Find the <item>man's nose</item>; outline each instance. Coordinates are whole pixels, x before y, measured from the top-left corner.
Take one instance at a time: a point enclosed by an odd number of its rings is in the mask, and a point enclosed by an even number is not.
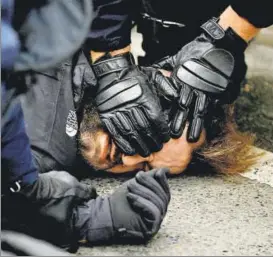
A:
[[[153,158],[153,154],[152,154],[147,157],[143,157],[139,155],[130,156],[126,155],[125,156],[123,153],[122,158],[123,165],[129,166],[133,166],[144,162],[150,162],[152,161],[154,157]]]

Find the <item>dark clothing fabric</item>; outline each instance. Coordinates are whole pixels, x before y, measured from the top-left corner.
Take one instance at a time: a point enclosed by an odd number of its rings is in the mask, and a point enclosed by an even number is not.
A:
[[[92,1],[88,0],[66,1],[68,0],[53,0],[49,1],[39,0],[23,0],[25,1],[16,0],[15,5],[13,21],[13,26],[17,32],[22,46],[13,66],[15,71],[38,70],[40,71],[57,65],[70,56],[81,47],[88,34],[91,22],[93,16],[92,11]]]
[[[89,36],[88,44],[92,44],[92,49],[96,51],[108,51],[118,49],[130,44],[130,25],[133,20],[140,20],[136,17],[141,13],[145,12],[159,19],[182,23],[186,26],[182,34],[176,29],[168,38],[168,32],[164,33],[165,41],[158,39],[163,45],[172,42],[175,34],[175,42],[181,46],[185,42],[189,42],[189,38],[192,40],[199,30],[200,25],[212,17],[218,17],[225,8],[231,5],[238,14],[247,19],[257,27],[266,27],[273,24],[273,17],[270,6],[270,1],[265,0],[257,1],[248,1],[228,0],[186,1],[172,0],[168,1],[148,0],[137,0],[133,1],[125,0],[105,0],[103,1],[94,1],[96,12]],[[155,34],[156,30],[168,30],[168,28],[157,28],[154,23],[139,24],[144,28],[139,31],[146,31],[144,38],[144,44],[147,37],[151,37]],[[157,50],[160,51],[166,47],[158,47]],[[164,56],[165,52],[161,54]]]
[[[8,80],[11,70],[24,71],[33,68],[45,68],[51,65],[55,65],[78,49],[87,35],[90,25],[92,16],[91,14],[92,6],[90,0],[76,1],[42,1],[23,1],[3,0],[1,7],[2,19],[1,28],[1,57],[1,71],[2,79],[1,86],[2,98],[1,109],[2,119],[1,132],[2,166],[3,170],[2,175],[2,184],[7,188],[19,190],[19,183],[27,185],[31,184],[37,179],[38,173],[31,155],[29,140],[26,134],[24,120],[22,110],[20,105],[15,98],[20,94],[25,85],[24,81],[19,80],[15,84],[13,80]],[[63,23],[70,29],[64,30]]]
[[[84,55],[77,53],[74,57],[64,62],[56,68],[40,73],[34,73],[35,80],[26,80],[29,87],[28,93],[21,97],[22,105],[26,123],[27,133],[31,142],[31,146],[36,165],[41,173],[53,170],[59,170],[64,169],[68,171],[72,170],[77,157],[77,141],[78,123],[75,105],[79,108],[78,104],[83,96],[83,91],[82,78],[86,68],[92,74],[91,69]]]
[[[184,27],[172,26],[163,26],[148,19],[139,17],[138,22],[138,31],[143,34],[143,41],[142,45],[143,49],[146,53],[145,57],[139,57],[139,65],[149,65],[162,58],[167,55],[173,55],[182,48],[181,47],[190,42],[195,38],[201,34],[200,26],[213,16],[218,17],[231,3],[232,6],[239,14],[248,19],[255,25],[254,21],[258,21],[262,22],[263,27],[273,24],[273,17],[269,12],[268,1],[256,2],[230,0],[220,1],[189,1],[183,8],[179,8],[179,3],[175,0],[172,4],[162,3],[162,1],[157,1],[145,0],[151,3],[150,7],[148,8],[143,5],[141,12],[147,13],[160,19],[178,22],[184,25]],[[257,12],[253,12],[254,5],[259,6]]]
[[[17,33],[12,26],[12,19],[14,11],[14,1],[2,0],[1,11],[2,16],[1,19],[1,66],[1,136],[1,167],[2,171],[1,176],[2,190],[2,194],[5,194],[11,190],[19,190],[22,184],[27,185],[33,184],[37,180],[38,172],[33,162],[31,154],[29,140],[26,134],[23,113],[20,104],[16,98],[17,91],[6,83],[9,71],[13,66],[15,61],[19,54],[20,44]]]
[[[40,255],[47,256],[67,256],[68,254],[60,249],[48,243],[26,235],[12,231],[1,231],[1,256],[42,256]]]
[[[38,173],[33,161],[30,149],[30,144],[25,130],[25,126],[23,114],[20,103],[13,99],[13,103],[9,105],[6,111],[2,117],[1,132],[1,167],[2,171],[1,175],[2,191],[3,194],[11,188],[16,191],[23,185],[30,185],[34,183],[37,179]],[[7,92],[4,84],[2,84],[2,88],[1,92],[2,98],[2,102],[4,102],[6,97]],[[15,183],[20,183],[20,187],[18,184]]]
[[[200,26],[213,16],[217,17],[224,11],[229,4],[230,0],[218,1],[211,0],[207,1],[189,1],[183,5],[180,1],[176,0],[168,1],[155,1],[147,0],[144,2],[150,2],[150,6],[142,4],[140,13],[145,13],[164,21],[172,21],[181,24],[181,27],[173,25],[167,26],[163,26],[159,23],[143,17],[143,15],[139,15],[137,19],[138,31],[143,34],[143,38],[142,47],[146,54],[144,57],[139,57],[138,61],[139,65],[149,65],[168,55],[175,55],[181,48],[183,46],[191,41],[201,33]]]
[[[92,50],[97,51],[106,51],[119,49],[124,47],[130,44],[131,22],[132,17],[131,17],[133,9],[132,10],[132,5],[134,1],[128,0],[94,0],[93,3],[94,4],[95,16],[96,17],[93,21],[91,26],[91,30],[86,41],[87,45],[92,46]]]
[[[77,162],[77,148],[78,118],[77,110],[80,114],[81,108],[81,103],[85,86],[82,82],[83,73],[88,72],[91,78],[93,74],[88,61],[82,52],[74,54],[74,57],[64,62],[56,68],[48,70],[43,73],[37,72],[25,78],[29,91],[20,97],[25,118],[27,133],[30,139],[31,149],[35,163],[40,172],[48,172],[54,170],[62,171],[62,168],[75,174],[81,172]],[[112,237],[113,233],[111,213],[109,203],[102,198],[98,198],[93,200],[87,201],[79,205],[75,208],[71,222],[78,233],[78,238],[82,240],[88,238],[92,244]],[[18,220],[17,213],[23,205],[26,210],[31,210],[32,205],[28,207],[19,196],[17,205],[14,198],[12,199],[6,197],[1,199],[5,202],[5,211],[2,215],[2,227],[18,231],[28,232],[28,227],[26,227],[24,222],[18,224]],[[29,140],[25,133],[16,146],[11,145],[18,156],[28,154],[31,158],[30,149],[21,149],[21,140]],[[24,124],[23,122],[21,109],[18,109],[18,113],[13,111],[12,114],[17,115],[15,121],[20,124]],[[2,146],[6,140],[7,136],[2,134]],[[2,159],[6,154],[2,152]],[[40,221],[39,217],[33,220]],[[38,175],[34,164],[32,165]],[[94,77],[94,87],[96,82]],[[25,158],[27,162],[29,158]]]
[[[237,1],[239,0],[233,0],[231,4],[232,8],[241,16],[245,18],[256,27],[261,28],[267,27],[273,24],[272,6],[272,2],[267,0],[253,1],[243,0]]]

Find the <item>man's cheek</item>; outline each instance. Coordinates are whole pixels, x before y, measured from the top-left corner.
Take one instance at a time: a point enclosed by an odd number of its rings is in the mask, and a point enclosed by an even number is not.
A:
[[[170,173],[173,174],[179,174],[183,172],[186,169],[190,162],[192,157],[191,156],[190,154],[186,156],[184,154],[183,158],[180,158],[174,161],[166,162],[168,161],[162,162],[154,162],[150,163],[151,168],[159,168],[166,167],[170,169]]]

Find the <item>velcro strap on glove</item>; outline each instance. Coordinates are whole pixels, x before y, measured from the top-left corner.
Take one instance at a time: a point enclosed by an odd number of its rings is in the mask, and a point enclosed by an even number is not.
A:
[[[214,18],[213,18],[209,20],[202,25],[201,28],[202,29],[212,38],[216,40],[220,40],[221,39],[225,36],[225,32],[223,28],[218,24],[218,20]]]
[[[233,51],[234,52],[244,52],[247,46],[247,43],[231,28],[230,27],[226,30],[223,29],[218,23],[219,19],[213,18],[205,22],[201,27],[201,28],[206,34],[210,36],[212,40],[214,40],[216,45],[219,47],[223,47],[224,49],[228,49]]]
[[[92,63],[92,67],[97,79],[98,79],[106,75],[111,73],[120,71],[130,66],[135,64],[135,62],[132,54],[130,53],[125,53],[127,54],[118,55],[107,59],[101,58],[104,60],[99,60],[93,64]]]

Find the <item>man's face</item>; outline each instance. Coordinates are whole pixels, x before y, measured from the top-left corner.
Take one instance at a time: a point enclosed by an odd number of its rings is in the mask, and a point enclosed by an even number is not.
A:
[[[83,156],[92,167],[97,170],[103,170],[115,173],[122,173],[140,170],[149,170],[153,168],[168,167],[173,174],[179,173],[186,169],[191,160],[193,151],[200,147],[205,142],[205,133],[203,132],[199,141],[195,143],[188,143],[186,139],[187,126],[185,129],[181,137],[177,139],[172,139],[164,145],[160,152],[153,153],[149,156],[145,158],[138,155],[128,156],[121,153],[110,136],[103,128],[98,115],[93,106],[85,111],[83,122],[81,126],[80,140],[81,144],[81,151]]]

